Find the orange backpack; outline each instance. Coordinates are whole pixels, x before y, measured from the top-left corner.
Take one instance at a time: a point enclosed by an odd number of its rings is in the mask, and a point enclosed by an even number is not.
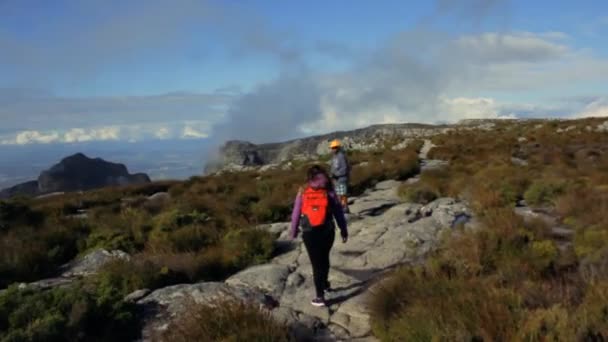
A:
[[[302,216],[312,228],[316,228],[323,227],[327,221],[329,201],[327,191],[326,189],[314,189],[310,187],[307,187],[302,194]]]

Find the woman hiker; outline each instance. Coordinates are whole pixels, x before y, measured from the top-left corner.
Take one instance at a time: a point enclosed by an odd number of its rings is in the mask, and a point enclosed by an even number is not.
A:
[[[350,166],[344,152],[340,141],[336,139],[331,142],[330,145],[333,155],[331,162],[331,175],[334,182],[335,188],[341,204],[345,213],[349,213],[348,204],[348,184],[350,176]]]
[[[307,175],[308,182],[306,187],[299,190],[296,198],[291,221],[291,238],[295,240],[301,227],[303,241],[310,259],[312,266],[316,296],[310,303],[315,306],[325,306],[324,291],[330,291],[330,284],[328,280],[328,275],[330,267],[329,254],[334,242],[335,234],[334,218],[338,224],[343,244],[347,242],[348,234],[346,220],[341,205],[326,171],[319,166],[315,165],[308,170]]]

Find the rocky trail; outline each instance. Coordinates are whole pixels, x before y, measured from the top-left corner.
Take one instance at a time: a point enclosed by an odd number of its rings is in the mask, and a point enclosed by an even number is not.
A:
[[[385,272],[407,263],[418,262],[437,246],[442,231],[452,228],[455,224],[468,222],[472,215],[465,204],[449,198],[441,198],[425,206],[411,203],[402,203],[397,194],[401,182],[389,180],[379,183],[359,197],[351,199],[351,212],[348,216],[349,226],[349,241],[344,244],[337,238],[331,253],[331,267],[329,279],[333,290],[326,297],[328,306],[320,308],[312,306],[310,302],[314,294],[311,263],[300,238],[290,242],[288,235],[289,223],[278,223],[257,227],[279,234],[277,242],[281,253],[268,263],[243,270],[224,281],[172,286],[154,291],[136,302],[144,308],[147,317],[143,332],[143,340],[151,340],[158,330],[166,329],[171,317],[187,314],[184,308],[189,301],[208,302],[216,299],[229,298],[256,303],[269,310],[274,318],[289,325],[296,340],[305,341],[374,341],[371,331],[367,302],[369,294]],[[426,164],[436,168],[442,162],[426,160],[426,154],[432,146],[425,144],[423,159],[423,172]]]
[[[331,268],[329,278],[333,290],[326,298],[328,306],[322,308],[314,307],[309,303],[314,294],[311,264],[300,238],[291,242],[288,237],[288,223],[279,223],[260,227],[280,234],[278,243],[283,252],[269,263],[249,268],[234,275],[224,282],[206,283],[173,286],[154,291],[136,303],[148,308],[149,319],[144,328],[144,340],[150,339],[154,332],[166,328],[170,317],[183,314],[184,305],[191,300],[203,302],[228,297],[255,302],[270,310],[275,318],[290,325],[297,340],[333,341],[338,340],[373,341],[366,304],[367,296],[377,280],[387,271],[405,263],[417,262],[436,246],[442,231],[450,228],[464,215],[470,218],[470,213],[464,204],[448,198],[442,198],[424,207],[418,204],[400,203],[396,193],[399,182],[387,181],[379,184],[365,195],[354,199],[349,217],[349,241],[344,244],[337,240],[331,253]]]

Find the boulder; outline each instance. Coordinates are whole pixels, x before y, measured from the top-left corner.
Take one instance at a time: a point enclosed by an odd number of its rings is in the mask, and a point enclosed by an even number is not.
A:
[[[227,300],[235,300],[258,305],[262,308],[271,308],[273,304],[262,292],[253,288],[239,286],[235,286],[219,282],[202,282],[204,283],[175,285],[167,287],[155,291],[136,302],[142,308],[143,322],[142,338],[145,342],[151,340],[159,331],[163,331],[167,329],[172,319],[177,318],[181,315],[186,314],[187,307],[193,303],[203,303],[212,305],[218,301]]]
[[[226,283],[230,285],[239,285],[246,286],[258,289],[265,293],[270,295],[274,298],[279,298],[284,289],[287,278],[293,270],[293,267],[277,264],[266,264],[249,268],[234,275],[227,279]]]
[[[140,289],[135,291],[124,297],[123,301],[127,302],[134,303],[148,295],[151,291],[148,289]]]
[[[86,276],[97,273],[103,266],[109,262],[117,260],[129,260],[130,256],[125,252],[118,250],[108,251],[104,249],[98,249],[86,255],[80,259],[75,260],[67,264],[62,267],[63,271],[62,276],[67,277]]]

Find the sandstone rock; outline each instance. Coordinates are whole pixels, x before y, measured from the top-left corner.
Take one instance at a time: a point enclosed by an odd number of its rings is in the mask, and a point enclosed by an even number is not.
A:
[[[397,190],[398,188],[402,183],[398,181],[392,180],[386,180],[388,181],[383,181],[376,184],[374,188],[378,191],[393,190]]]
[[[428,154],[432,148],[436,147],[429,139],[425,140],[423,145],[421,149],[419,154],[419,158],[423,159],[427,159],[428,158]]]
[[[511,161],[514,165],[521,166],[527,166],[528,164],[529,163],[525,160],[520,158],[515,157],[511,157]]]
[[[399,202],[393,199],[377,199],[364,199],[360,200],[349,206],[350,212],[357,215],[372,216],[377,215],[381,213],[385,210],[393,206]]]
[[[151,291],[148,289],[141,289],[133,292],[126,296],[123,300],[123,301],[127,302],[131,302],[134,303],[148,295]]]
[[[22,283],[17,286],[21,289],[25,289],[28,288],[33,289],[44,290],[57,287],[68,286],[74,282],[75,278],[56,277],[58,278],[51,278],[45,279],[30,283]]]
[[[127,260],[131,257],[126,253],[120,250],[108,251],[103,249],[99,249],[92,252],[79,259],[67,264],[62,267],[63,271],[62,276],[64,277],[87,276],[96,273],[102,267],[109,262],[116,260]]]
[[[266,264],[249,268],[234,275],[227,279],[226,283],[230,285],[241,285],[259,289],[259,290],[270,295],[274,298],[279,298],[284,289],[287,278],[293,270],[293,268],[289,266],[277,264]]]
[[[142,339],[146,341],[150,340],[157,332],[166,330],[172,318],[177,317],[183,314],[187,314],[186,309],[189,304],[196,303],[204,303],[213,305],[217,300],[235,300],[258,305],[263,308],[270,308],[272,305],[264,294],[256,289],[239,286],[234,286],[223,283],[215,282],[206,282],[204,283],[176,285],[156,290],[136,303],[143,309],[143,320],[144,324],[142,334]]]
[[[449,163],[445,161],[441,160],[426,159],[421,161],[421,165],[420,166],[421,172],[424,172],[430,170],[435,170],[440,169],[448,165]]]

